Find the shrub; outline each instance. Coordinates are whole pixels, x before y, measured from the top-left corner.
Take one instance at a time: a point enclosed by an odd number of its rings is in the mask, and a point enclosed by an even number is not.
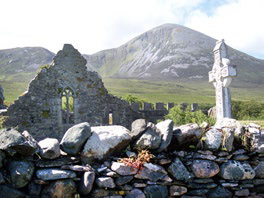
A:
[[[167,119],[172,119],[175,125],[179,125],[191,123],[195,123],[200,124],[205,121],[209,123],[210,125],[214,125],[215,123],[215,119],[207,116],[201,110],[193,112],[192,112],[190,108],[187,108],[184,112],[181,107],[181,106],[178,105],[170,109],[169,114],[164,117]]]

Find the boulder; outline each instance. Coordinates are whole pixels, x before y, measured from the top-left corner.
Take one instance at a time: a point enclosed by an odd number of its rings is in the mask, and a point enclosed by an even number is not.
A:
[[[95,177],[95,173],[92,171],[88,171],[90,172],[85,172],[83,175],[81,180],[79,184],[79,192],[83,195],[88,195],[92,189],[94,183]]]
[[[36,175],[38,179],[45,180],[54,180],[70,178],[74,178],[76,177],[76,173],[72,171],[67,170],[53,169],[40,169],[36,171]]]
[[[208,160],[194,160],[191,166],[192,171],[197,178],[209,178],[215,176],[219,171],[220,170],[218,164],[212,161]]]
[[[38,143],[40,147],[40,156],[46,159],[54,159],[59,157],[60,155],[60,150],[59,141],[57,139],[53,138],[46,138]]]
[[[174,162],[169,166],[168,171],[176,180],[190,181],[194,176],[192,175],[184,165],[179,158],[175,158]]]
[[[13,186],[16,188],[21,188],[27,185],[30,181],[32,177],[34,170],[34,165],[32,162],[22,161],[11,161],[8,166],[9,173],[11,177],[11,181]]]
[[[115,184],[113,179],[110,177],[98,177],[95,181],[98,187],[103,188],[115,188]]]
[[[173,126],[174,124],[172,120],[164,120],[166,121],[159,122],[156,126],[159,130],[160,131],[161,143],[159,147],[158,152],[160,152],[167,149],[167,148],[171,142],[173,133]]]
[[[172,147],[181,148],[191,143],[198,142],[198,141],[201,136],[201,130],[197,124],[185,124],[187,125],[182,125],[178,127],[174,127],[173,130],[173,135],[176,141],[176,144],[175,141],[172,141],[173,143]]]
[[[163,167],[150,163],[144,163],[143,169],[138,172],[134,177],[138,179],[146,179],[155,182],[159,180],[162,180],[167,178],[168,176],[166,171]]]
[[[6,129],[0,130],[0,150],[4,150],[8,152],[8,153],[12,155],[16,153],[18,153],[25,156],[33,155],[37,149],[27,141],[27,139],[16,130],[12,128],[10,129]]]
[[[260,163],[256,166],[254,170],[255,170],[256,178],[260,178],[264,179],[264,161],[260,161]]]
[[[113,153],[120,151],[128,145],[131,140],[131,136],[129,134],[129,130],[122,126],[112,125],[114,126],[103,126],[93,127],[91,128],[92,134],[92,135],[87,141],[82,152],[82,160],[83,162],[88,163],[93,161],[97,159],[98,160],[102,160],[107,157]]]
[[[120,162],[113,162],[111,166],[111,169],[120,175],[125,176],[129,175],[133,175],[137,173],[138,169],[132,167]]]
[[[229,160],[228,162],[222,164],[220,168],[220,175],[223,179],[230,180],[238,180],[253,179],[255,176],[255,172],[249,164],[245,162],[241,162],[233,160]]]
[[[167,198],[168,196],[168,190],[166,186],[156,185],[152,185],[148,186],[144,188],[144,192],[147,198],[157,197],[158,198]]]
[[[134,121],[133,122],[131,126],[131,132],[129,133],[132,138],[135,139],[136,139],[141,136],[141,135],[147,128],[147,121],[144,119],[138,119]]]
[[[218,129],[214,128],[210,129],[210,130],[206,132],[205,137],[205,146],[210,150],[218,150],[222,142],[222,134]]]
[[[74,195],[76,192],[76,186],[74,181],[70,179],[66,179],[64,180],[58,180],[51,183],[45,188],[42,190],[41,197],[43,198],[56,197],[69,198],[74,197]]]
[[[63,151],[71,155],[75,155],[79,152],[80,152],[83,146],[87,140],[91,135],[91,129],[89,123],[85,122],[83,123],[82,123],[75,125],[67,130],[62,139],[60,143],[61,146]]]
[[[136,142],[134,146],[134,148],[139,149],[151,149],[149,150],[158,149],[159,147],[161,142],[161,138],[157,132],[152,128],[148,128],[144,133]]]

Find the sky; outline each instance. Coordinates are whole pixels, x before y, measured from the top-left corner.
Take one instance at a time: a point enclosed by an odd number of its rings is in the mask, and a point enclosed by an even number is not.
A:
[[[257,58],[264,59],[264,27],[263,23],[264,15],[264,0],[0,0],[0,49],[5,49],[19,47],[43,47],[55,53],[62,48],[64,43],[72,43],[82,54],[91,54],[105,49],[114,48],[119,46],[148,30],[165,23],[170,23],[183,25],[203,33],[216,39],[225,39],[226,43],[232,47]]]

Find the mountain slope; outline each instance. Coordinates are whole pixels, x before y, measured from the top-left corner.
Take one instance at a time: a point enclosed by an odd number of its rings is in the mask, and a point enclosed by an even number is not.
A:
[[[106,50],[90,55],[86,55],[88,69],[95,70],[99,72],[104,77],[132,78],[141,79],[164,80],[188,81],[198,79],[204,81],[208,81],[208,72],[210,71],[213,64],[213,55],[212,51],[215,45],[216,40],[203,34],[183,26],[172,24],[166,24],[155,28],[142,34],[123,45],[117,48]],[[247,83],[251,84],[252,83],[264,84],[264,60],[260,60],[234,49],[229,46],[229,54],[231,63],[237,65],[239,75],[236,81],[238,86]]]
[[[48,50],[44,48],[38,47],[27,47],[23,48],[17,48],[2,50],[0,50],[0,80],[4,80],[6,81],[10,80],[19,81],[28,81],[32,79],[36,73],[36,72],[41,65],[43,65],[47,64],[51,62],[53,57],[54,57],[54,53],[53,53]]]

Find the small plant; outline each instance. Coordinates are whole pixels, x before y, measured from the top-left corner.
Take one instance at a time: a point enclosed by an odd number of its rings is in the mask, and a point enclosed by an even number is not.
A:
[[[132,156],[132,155],[128,158],[124,158],[119,161],[120,162],[125,164],[126,165],[136,169],[139,171],[143,169],[144,163],[148,162],[155,156],[152,154],[147,150],[142,150],[138,153],[137,157]]]

